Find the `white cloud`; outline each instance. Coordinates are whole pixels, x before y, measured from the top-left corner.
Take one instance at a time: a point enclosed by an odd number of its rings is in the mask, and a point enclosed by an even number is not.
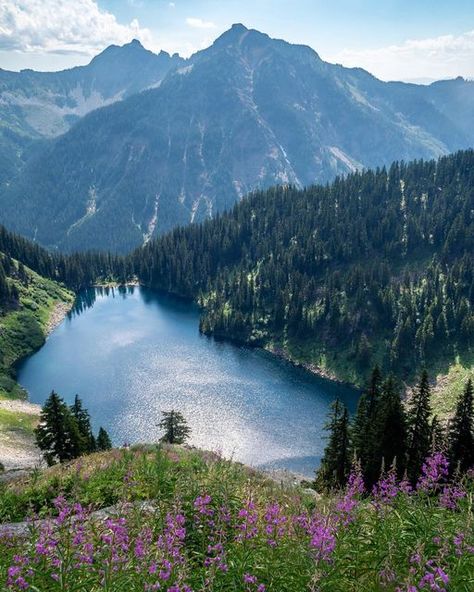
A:
[[[216,28],[216,24],[211,21],[204,21],[204,20],[200,18],[188,17],[186,20],[187,25],[194,28],[203,29],[211,29]]]
[[[152,35],[148,29],[140,27],[139,23],[135,18],[127,25],[119,24],[114,15],[109,12],[100,9],[95,0],[20,0],[2,0],[0,7],[0,50],[62,54],[93,54],[113,43],[122,44],[136,37],[146,45],[152,45]]]
[[[430,78],[434,79],[451,78],[460,75],[470,78],[474,76],[474,31],[470,31],[460,35],[445,35],[433,38],[406,41],[402,44],[389,46],[376,49],[358,50],[347,49],[327,57],[331,61],[354,67],[358,66],[366,69],[380,78],[387,80],[403,80],[419,78]]]

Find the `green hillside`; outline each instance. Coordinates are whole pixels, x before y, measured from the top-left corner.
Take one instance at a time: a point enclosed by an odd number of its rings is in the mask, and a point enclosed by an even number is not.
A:
[[[52,280],[41,277],[37,273],[0,253],[0,283],[7,287],[9,294],[4,296],[0,303],[0,396],[7,397],[25,396],[15,381],[15,364],[36,350],[42,345],[54,319],[55,313],[59,310],[66,310],[71,307],[74,299],[73,293]]]

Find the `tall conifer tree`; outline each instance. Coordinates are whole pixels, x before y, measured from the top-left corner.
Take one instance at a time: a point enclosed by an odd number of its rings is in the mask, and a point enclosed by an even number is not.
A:
[[[69,408],[58,394],[53,391],[42,408],[39,424],[35,431],[37,445],[43,452],[45,460],[49,465],[73,459],[80,455],[80,433],[76,421]]]
[[[106,430],[102,427],[100,427],[97,438],[96,443],[96,449],[99,451],[104,451],[108,450],[112,448],[112,443],[110,438]]]
[[[449,453],[451,470],[455,471],[457,467],[464,471],[474,466],[474,390],[472,380],[469,379],[462,394],[460,396],[457,403],[456,411],[450,426],[449,435],[449,442],[450,448]]]
[[[78,429],[80,434],[80,444],[81,454],[86,454],[94,451],[96,447],[96,443],[91,428],[90,416],[87,410],[83,406],[82,401],[76,393],[74,403],[70,408],[72,414],[76,420]]]
[[[345,486],[350,469],[349,430],[349,415],[346,406],[337,398],[332,404],[328,423],[325,426],[325,430],[329,432],[328,443],[325,449],[320,468],[317,472],[316,477],[315,484],[318,489],[323,490],[339,488]]]
[[[396,459],[397,474],[401,477],[404,473],[406,462],[407,433],[406,418],[401,399],[400,394],[392,377],[390,377],[383,383],[379,415],[377,422],[379,450],[380,461],[383,461],[386,467],[392,465]]]
[[[172,409],[171,411],[162,413],[162,419],[159,424],[159,427],[164,430],[164,434],[159,441],[171,444],[183,444],[189,436],[192,430],[188,426],[186,421],[181,413]]]
[[[423,370],[420,381],[411,398],[407,415],[408,429],[408,450],[407,467],[408,475],[412,483],[416,482],[420,473],[423,462],[430,452],[431,446],[432,433],[430,421],[431,414],[430,397],[431,395],[427,371]]]
[[[370,488],[377,480],[380,474],[381,462],[381,458],[379,452],[379,430],[377,422],[379,415],[379,409],[381,398],[381,386],[382,378],[379,368],[376,366],[372,372],[368,387],[366,391],[360,398],[357,411],[352,428],[352,438],[354,454],[359,459],[366,484]]]

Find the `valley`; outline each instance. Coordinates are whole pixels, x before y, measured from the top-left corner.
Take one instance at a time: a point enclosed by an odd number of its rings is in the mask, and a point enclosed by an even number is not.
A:
[[[85,0],[5,0],[0,7],[0,64],[0,105],[0,590],[7,592],[410,592],[472,592],[474,584],[474,58],[472,7],[468,3],[358,2],[180,2]]]

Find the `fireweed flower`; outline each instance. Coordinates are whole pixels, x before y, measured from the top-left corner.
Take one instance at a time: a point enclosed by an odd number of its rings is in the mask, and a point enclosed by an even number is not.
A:
[[[456,510],[458,507],[458,502],[466,496],[466,492],[461,486],[457,485],[444,485],[442,493],[439,499],[439,503],[441,507],[452,510]]]
[[[264,584],[258,584],[258,580],[256,576],[252,575],[253,574],[246,573],[243,577],[243,582],[248,585],[246,586],[246,590],[254,590],[257,592],[265,592],[266,588]]]
[[[309,525],[308,532],[310,535],[310,547],[316,561],[330,562],[336,546],[336,538],[337,528],[335,524],[331,524],[330,517],[326,516],[315,515]]]
[[[353,511],[358,504],[358,498],[364,493],[365,489],[360,462],[356,461],[353,466],[348,481],[344,497],[337,503],[336,507],[338,514],[337,518],[346,526],[354,520]]]
[[[287,520],[286,516],[283,513],[278,503],[268,504],[264,515],[265,531],[267,538],[267,543],[271,546],[276,546],[278,540],[285,535],[285,527]]]
[[[474,545],[470,545],[466,540],[466,534],[461,532],[455,535],[453,539],[453,543],[455,551],[455,555],[458,557],[462,556],[465,553],[474,554]]]
[[[237,541],[241,541],[254,538],[258,532],[257,522],[258,520],[258,516],[255,504],[250,497],[243,508],[238,513],[239,522],[236,527],[240,532],[235,537]]]
[[[376,507],[380,507],[380,504],[387,505],[396,497],[399,491],[397,484],[396,470],[393,467],[386,475],[382,475],[378,482],[373,487],[372,493]]]
[[[400,492],[406,495],[409,495],[413,493],[413,488],[406,475],[404,477],[401,482],[400,481],[399,488]]]
[[[444,480],[445,481],[448,475],[449,461],[443,453],[439,452],[436,452],[428,457],[422,467],[422,474],[417,484],[417,489],[425,492],[436,491]]]
[[[391,583],[395,581],[396,577],[396,575],[395,571],[391,568],[387,566],[380,570],[379,575],[380,580],[382,584],[386,585]]]
[[[208,494],[203,496],[198,496],[194,502],[194,507],[199,514],[206,516],[211,516],[214,514],[214,510],[210,506],[212,499]]]
[[[427,568],[426,572],[423,576],[418,584],[418,586],[421,590],[425,589],[430,590],[437,592],[447,592],[446,586],[449,584],[449,576],[444,570],[439,567],[433,566],[430,561],[426,563]]]
[[[25,590],[30,587],[28,583],[22,574],[20,566],[10,566],[7,571],[7,586],[14,589],[19,590]]]

